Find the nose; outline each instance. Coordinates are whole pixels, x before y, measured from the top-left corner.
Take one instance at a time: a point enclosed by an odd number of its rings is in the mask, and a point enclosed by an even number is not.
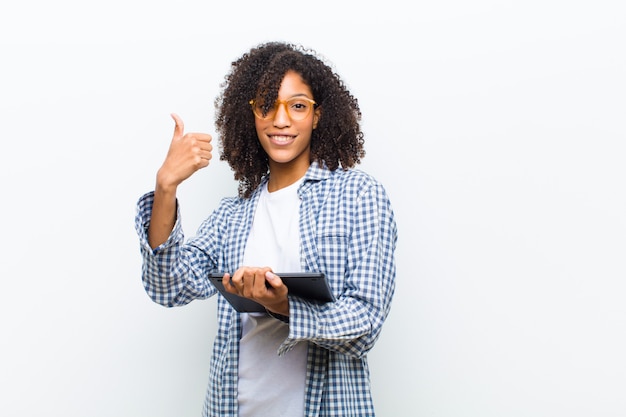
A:
[[[275,127],[286,127],[290,126],[291,122],[287,109],[287,103],[283,102],[279,102],[277,106],[273,121]]]

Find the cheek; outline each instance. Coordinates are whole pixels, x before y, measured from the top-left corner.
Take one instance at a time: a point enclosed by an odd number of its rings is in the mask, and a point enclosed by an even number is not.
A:
[[[311,132],[316,128],[317,124],[317,118],[310,118],[299,123],[298,128],[301,134],[307,134],[310,136]]]
[[[263,121],[256,118],[255,119],[255,129],[257,136],[257,137],[261,137],[262,132],[264,131],[268,123],[267,121]]]

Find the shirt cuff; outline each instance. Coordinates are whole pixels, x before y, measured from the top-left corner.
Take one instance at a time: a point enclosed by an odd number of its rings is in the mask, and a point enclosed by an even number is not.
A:
[[[283,322],[287,324],[289,324],[289,316],[287,316],[272,312],[270,310],[266,309],[267,314],[274,318]]]

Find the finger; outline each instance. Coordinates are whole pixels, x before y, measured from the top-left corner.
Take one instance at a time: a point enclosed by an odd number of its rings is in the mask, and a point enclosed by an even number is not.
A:
[[[210,151],[201,151],[197,154],[204,160],[206,160],[206,165],[212,159],[212,155]]]
[[[222,283],[225,288],[228,292],[231,292],[236,291],[236,290],[231,280],[230,274],[226,273],[224,275],[223,274]]]
[[[265,277],[267,281],[273,288],[277,288],[281,286],[282,285],[282,281],[279,276],[270,271],[265,272]]]
[[[243,281],[241,289],[243,296],[249,298],[253,298],[257,293],[256,287],[259,281],[258,276],[258,272],[254,269],[243,275]]]
[[[245,287],[244,272],[245,271],[239,270],[234,273],[232,278],[231,281],[231,285],[234,290],[240,295],[242,295]]]
[[[183,136],[184,130],[184,124],[182,120],[177,114],[173,113],[172,112],[171,116],[175,122],[174,134],[174,138],[180,138]]]
[[[194,138],[199,146],[204,149],[212,150],[212,137],[210,134],[202,133],[188,133],[187,135]]]
[[[199,150],[209,152],[213,150],[212,140],[212,136],[205,134],[189,133],[185,136],[188,136],[193,139],[193,144],[198,147]]]

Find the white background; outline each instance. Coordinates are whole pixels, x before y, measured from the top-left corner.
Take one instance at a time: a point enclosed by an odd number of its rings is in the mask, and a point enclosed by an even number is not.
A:
[[[139,248],[133,226],[136,199],[153,187],[155,174],[166,153],[174,126],[168,114],[179,112],[189,131],[213,132],[213,101],[231,62],[252,46],[267,40],[288,40],[314,48],[332,61],[362,105],[367,154],[362,167],[386,185],[397,214],[399,233],[397,292],[390,317],[370,357],[373,391],[379,416],[477,417],[558,416],[626,416],[626,191],[626,46],[625,8],[620,1],[389,1],[231,2],[110,0],[106,2],[40,1],[3,2],[0,8],[0,168],[2,237],[0,251],[0,414],[6,416],[123,417],[198,417],[203,400],[215,321],[215,300],[197,301],[183,308],[166,309],[150,302],[141,285]],[[185,231],[190,236],[223,196],[237,192],[229,170],[216,154],[212,164],[184,184],[180,193]]]

